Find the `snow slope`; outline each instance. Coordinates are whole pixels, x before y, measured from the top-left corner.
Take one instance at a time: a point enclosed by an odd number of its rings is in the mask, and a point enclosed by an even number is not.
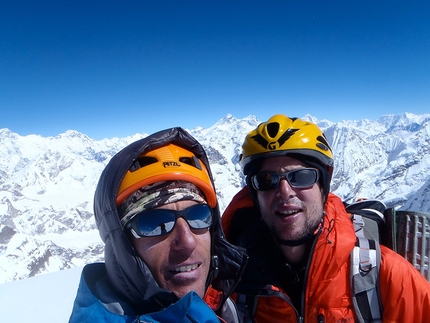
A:
[[[71,313],[79,282],[82,267],[75,267],[75,268],[42,275],[18,281],[0,284],[0,322],[7,322],[16,323],[25,322],[39,323],[58,322],[67,322]]]

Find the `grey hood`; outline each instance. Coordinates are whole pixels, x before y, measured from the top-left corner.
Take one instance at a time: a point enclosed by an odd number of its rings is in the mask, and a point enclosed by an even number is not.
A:
[[[176,296],[171,292],[159,287],[145,263],[140,259],[123,230],[119,220],[116,205],[116,196],[121,182],[126,173],[137,157],[143,153],[165,145],[171,143],[181,146],[193,152],[206,166],[213,184],[213,178],[204,148],[187,132],[179,127],[161,131],[133,143],[122,150],[112,158],[102,173],[95,192],[94,203],[94,212],[97,226],[105,246],[105,260],[108,277],[115,289],[123,298],[140,312],[144,309],[154,311],[166,307],[177,300]],[[218,205],[213,209],[214,219],[211,229],[212,251],[212,257],[217,256],[218,264],[213,263],[207,283],[217,290],[222,291],[223,295],[223,303],[233,291],[242,274],[247,261],[247,257],[244,249],[232,245],[226,241],[221,225],[220,211]]]

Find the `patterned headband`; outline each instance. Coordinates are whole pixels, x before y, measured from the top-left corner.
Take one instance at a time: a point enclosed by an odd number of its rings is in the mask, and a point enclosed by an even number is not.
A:
[[[159,182],[140,188],[132,194],[118,207],[118,211],[122,226],[124,227],[126,223],[132,219],[135,215],[145,210],[153,209],[161,206],[167,204],[185,200],[195,201],[199,203],[206,203],[206,202],[203,192],[195,185],[189,182],[183,181],[166,181],[162,182]]]

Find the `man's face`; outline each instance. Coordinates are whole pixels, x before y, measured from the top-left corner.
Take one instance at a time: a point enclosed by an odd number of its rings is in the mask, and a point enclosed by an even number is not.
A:
[[[193,290],[203,297],[205,292],[205,285],[210,266],[210,250],[211,242],[209,229],[191,229],[188,224],[183,218],[179,218],[173,230],[168,234],[160,236],[139,238],[132,237],[133,244],[139,255],[146,264],[160,287],[174,292],[179,298]],[[194,201],[179,201],[159,207],[163,209],[182,210],[198,203]]]
[[[308,235],[314,231],[323,217],[324,199],[319,182],[308,188],[292,188],[286,180],[282,179],[277,189],[266,191],[257,191],[258,200],[263,221],[265,222],[275,237],[280,240],[297,240]],[[260,172],[270,172],[283,173],[302,168],[308,167],[305,163],[293,158],[284,156],[265,159],[260,169]]]

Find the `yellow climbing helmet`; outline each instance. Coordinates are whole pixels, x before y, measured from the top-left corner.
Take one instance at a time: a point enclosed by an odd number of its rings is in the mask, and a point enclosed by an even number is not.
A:
[[[328,142],[324,134],[316,124],[296,118],[290,118],[282,114],[273,115],[267,122],[260,123],[257,128],[248,133],[242,146],[242,154],[240,157],[240,163],[243,174],[248,175],[251,166],[257,161],[261,161],[266,158],[289,155],[301,155],[306,159],[309,157],[326,167],[331,176],[333,165],[333,155]]]
[[[127,197],[140,188],[147,185],[162,181],[182,180],[190,182],[194,184],[202,190],[206,198],[207,202],[211,207],[215,207],[216,203],[216,194],[206,167],[204,163],[191,152],[184,148],[173,144],[169,144],[142,154],[137,158],[126,174],[122,181],[117,194],[116,203],[118,207]]]

